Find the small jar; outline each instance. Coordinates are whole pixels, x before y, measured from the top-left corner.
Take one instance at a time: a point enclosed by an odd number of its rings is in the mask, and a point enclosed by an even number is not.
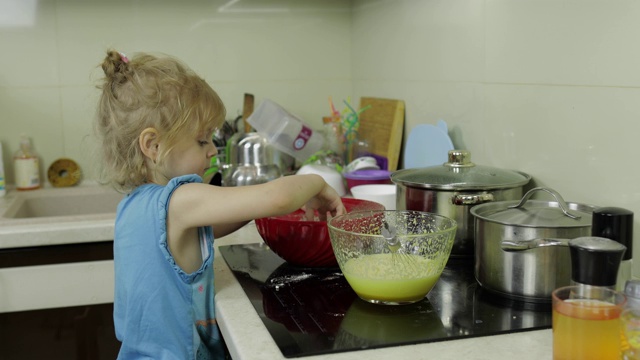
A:
[[[24,135],[21,136],[20,149],[13,155],[16,187],[17,190],[32,190],[40,188],[41,184],[40,180],[39,163],[38,156],[32,148],[30,140]]]

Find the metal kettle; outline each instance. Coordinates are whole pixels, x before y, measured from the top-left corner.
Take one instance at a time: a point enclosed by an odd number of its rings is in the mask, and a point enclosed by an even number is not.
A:
[[[264,183],[278,178],[282,176],[279,166],[273,162],[273,149],[267,142],[265,138],[256,133],[253,132],[249,133],[237,133],[232,136],[227,143],[225,151],[225,162],[222,166],[222,186],[244,186]]]

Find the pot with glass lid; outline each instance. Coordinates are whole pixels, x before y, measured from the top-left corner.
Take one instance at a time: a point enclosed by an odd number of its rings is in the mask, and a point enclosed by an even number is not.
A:
[[[415,210],[435,213],[457,220],[458,227],[450,257],[467,257],[472,258],[474,254],[474,219],[470,212],[472,206],[495,201],[516,200],[522,198],[523,188],[530,180],[531,176],[522,172],[473,164],[469,151],[463,150],[451,150],[448,154],[448,162],[442,165],[423,168],[405,169],[394,172],[391,176],[391,180],[396,184],[396,206],[398,210]]]

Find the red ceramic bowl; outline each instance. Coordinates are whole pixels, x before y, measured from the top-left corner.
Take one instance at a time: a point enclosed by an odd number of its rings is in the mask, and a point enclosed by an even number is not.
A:
[[[337,267],[337,263],[330,240],[326,221],[311,221],[305,220],[304,211],[298,210],[292,213],[280,216],[257,219],[255,221],[257,229],[263,240],[277,255],[291,264],[304,267]],[[384,206],[378,203],[365,200],[349,198],[342,198],[342,202],[348,212],[364,210],[384,210]]]

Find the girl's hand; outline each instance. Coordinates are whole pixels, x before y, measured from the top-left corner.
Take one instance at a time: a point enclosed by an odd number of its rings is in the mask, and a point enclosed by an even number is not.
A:
[[[303,207],[307,220],[313,221],[314,217],[314,210],[317,210],[320,221],[327,221],[327,212],[332,216],[338,216],[346,213],[346,209],[342,203],[341,199],[337,192],[329,185],[325,184],[322,190],[314,197],[309,200]]]

